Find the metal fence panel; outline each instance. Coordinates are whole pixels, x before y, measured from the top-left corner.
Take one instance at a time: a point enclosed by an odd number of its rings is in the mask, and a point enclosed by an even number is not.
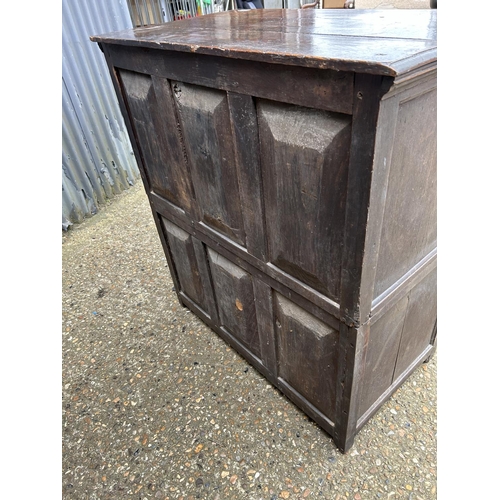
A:
[[[104,58],[97,44],[90,41],[88,36],[130,28],[132,24],[126,0],[63,0],[62,7],[62,152],[62,211],[63,229],[96,213],[100,204],[126,189],[138,180],[139,174],[137,166]]]

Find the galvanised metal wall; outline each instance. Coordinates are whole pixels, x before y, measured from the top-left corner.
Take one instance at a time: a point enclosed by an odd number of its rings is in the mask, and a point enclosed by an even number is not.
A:
[[[62,5],[62,214],[63,229],[96,213],[100,205],[137,182],[140,176],[104,58],[97,44],[89,40],[89,36],[129,28],[132,24],[126,0],[63,0]]]

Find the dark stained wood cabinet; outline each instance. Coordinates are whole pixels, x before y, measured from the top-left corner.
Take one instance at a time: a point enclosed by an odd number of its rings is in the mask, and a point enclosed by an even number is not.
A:
[[[436,91],[437,87],[436,10],[305,10],[232,11],[176,22],[94,37],[106,56],[180,302],[194,312],[332,436],[342,452],[350,448],[357,432],[414,370],[433,353],[436,334]]]

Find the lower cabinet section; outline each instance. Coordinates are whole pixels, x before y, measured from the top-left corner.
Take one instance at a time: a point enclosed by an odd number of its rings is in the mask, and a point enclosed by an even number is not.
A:
[[[165,237],[172,264],[170,272],[175,273],[180,301],[204,321],[335,439],[337,445],[343,452],[352,445],[353,437],[372,415],[425,357],[431,354],[436,314],[436,302],[435,298],[436,274],[435,270],[424,277],[400,300],[373,323],[364,325],[358,329],[344,326],[335,318],[322,311],[305,299],[292,294],[268,277],[253,271],[251,267],[240,268],[239,259],[229,260],[230,254],[222,255],[192,234],[162,217]],[[354,345],[356,337],[360,346],[354,357],[346,353],[345,346]]]
[[[250,361],[257,361],[273,379],[292,389],[304,402],[314,408],[314,413],[323,413],[329,420],[334,421],[336,374],[335,363],[339,332],[315,317],[312,313],[280,294],[269,285],[240,267],[170,221],[163,218],[163,224],[180,290],[181,298],[186,297],[205,313],[229,342],[237,343],[242,354],[251,354]]]

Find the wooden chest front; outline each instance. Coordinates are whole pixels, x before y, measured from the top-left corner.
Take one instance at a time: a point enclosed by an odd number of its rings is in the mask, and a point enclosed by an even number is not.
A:
[[[201,318],[285,394],[332,435],[339,449],[347,451],[360,428],[415,368],[432,353],[436,326],[436,101],[436,58],[413,63],[402,75],[368,59],[358,62],[332,57],[326,63],[309,48],[311,57],[271,56],[258,45],[264,36],[269,44],[284,44],[290,32],[309,40],[327,20],[339,32],[349,12],[275,11],[256,13],[226,12],[187,22],[136,30],[133,35],[97,37],[107,58],[180,302]],[[228,56],[222,49],[226,40],[246,26],[248,42]],[[262,25],[276,26],[277,15],[282,22],[271,34],[254,27],[258,15]],[[179,41],[193,48],[189,51],[178,47]],[[291,26],[310,26],[304,32]]]

